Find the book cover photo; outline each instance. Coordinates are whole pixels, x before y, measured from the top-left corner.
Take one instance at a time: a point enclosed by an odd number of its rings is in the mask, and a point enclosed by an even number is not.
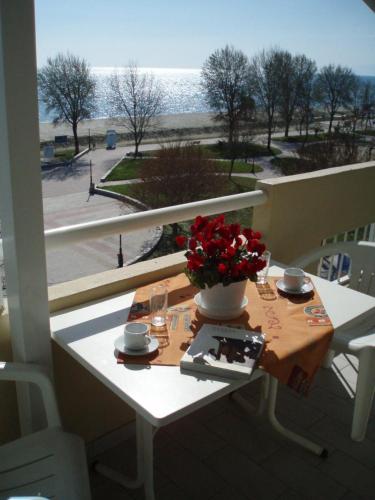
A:
[[[181,360],[181,368],[183,369],[215,374],[225,377],[238,378],[248,378],[255,368],[256,363],[260,356],[264,345],[264,335],[257,332],[246,330],[242,328],[237,328],[206,324],[202,326],[196,337],[189,348],[186,352]]]

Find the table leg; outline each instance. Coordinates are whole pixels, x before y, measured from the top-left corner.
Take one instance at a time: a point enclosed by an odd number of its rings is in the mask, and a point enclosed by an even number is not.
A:
[[[126,488],[135,489],[140,487],[145,481],[145,463],[144,442],[143,437],[144,419],[137,414],[136,415],[136,442],[137,464],[137,473],[136,478],[131,478],[120,472],[106,465],[96,461],[93,465],[94,470],[98,473],[119,484]],[[154,497],[147,497],[146,495],[147,500],[153,500]]]
[[[261,392],[258,405],[257,409],[256,407],[245,399],[238,391],[236,391],[230,394],[230,398],[236,402],[244,411],[252,416],[260,416],[264,414],[266,407],[268,398],[269,384],[269,377],[263,375],[262,379]]]
[[[277,395],[278,380],[266,373],[263,378],[261,391],[260,402],[257,410],[255,412],[253,406],[240,394],[238,392],[234,392],[231,396],[234,401],[238,404],[248,413],[253,416],[258,416],[267,411],[267,416],[269,421],[274,429],[285,437],[314,453],[324,458],[328,455],[327,450],[304,437],[284,427],[277,419],[275,412]]]
[[[357,384],[351,434],[351,438],[356,441],[362,441],[364,440],[370,415],[375,389],[375,351],[371,348],[366,348],[361,351],[359,355],[359,363]]]
[[[269,375],[265,375],[269,378],[269,390],[267,411],[267,415],[270,422],[273,428],[285,437],[289,439],[310,451],[324,458],[328,455],[327,450],[306,438],[284,427],[278,420],[275,413],[277,393],[278,383],[277,379]]]
[[[155,500],[154,487],[154,471],[153,456],[154,452],[153,447],[154,427],[146,420],[140,417],[141,421],[142,435],[142,445],[143,467],[144,488],[146,500]]]

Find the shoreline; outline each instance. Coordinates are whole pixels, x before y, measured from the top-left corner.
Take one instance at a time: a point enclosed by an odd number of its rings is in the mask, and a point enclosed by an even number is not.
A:
[[[200,129],[209,128],[218,126],[213,119],[215,113],[185,113],[166,115],[162,115],[155,120],[154,125],[154,131],[158,131],[165,132],[171,130],[196,129],[197,134]],[[115,129],[119,135],[127,132],[126,128],[117,124],[115,119],[107,118],[94,119],[82,121],[78,126],[78,135],[81,137],[86,137],[90,134],[92,136],[105,136],[107,129]],[[56,135],[66,135],[72,138],[72,127],[68,124],[59,124],[55,126],[50,122],[40,122],[39,126],[40,130],[40,142],[53,141]]]

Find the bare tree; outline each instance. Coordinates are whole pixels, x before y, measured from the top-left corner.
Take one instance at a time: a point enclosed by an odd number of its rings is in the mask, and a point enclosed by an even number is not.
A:
[[[337,111],[341,108],[348,108],[351,102],[352,96],[352,90],[355,83],[355,76],[350,68],[335,66],[331,64],[322,68],[316,79],[315,86],[315,93],[317,101],[321,103],[329,114],[329,125],[328,134],[331,134],[334,117]]]
[[[370,122],[371,122],[375,115],[375,86],[371,81],[367,81],[363,83],[361,90],[361,125],[366,131],[368,127]]]
[[[156,153],[156,158],[143,160],[144,165],[139,172],[143,182],[132,184],[130,188],[132,196],[141,200],[152,208],[157,208],[191,202],[217,196],[227,181],[225,176],[216,174],[217,164],[212,160],[208,159],[202,149],[192,144],[173,144],[164,147]],[[177,235],[178,224],[172,224],[173,234]]]
[[[90,71],[89,67],[85,60],[71,54],[64,55],[60,53],[54,58],[48,58],[46,64],[38,73],[38,82],[41,99],[45,103],[47,112],[51,112],[55,114],[53,123],[66,122],[71,124],[73,132],[75,149],[77,155],[79,151],[78,128],[78,123],[83,120],[91,117],[95,109],[95,94],[96,82]]]
[[[299,106],[299,111],[305,121],[311,111],[312,98],[312,84],[316,69],[315,63],[303,55],[292,56],[288,51],[279,51],[279,55],[281,67],[280,82],[280,114],[284,122],[285,130],[285,137],[289,136],[289,129],[299,104],[304,103],[303,109]]]
[[[350,93],[350,102],[348,107],[350,114],[349,120],[350,124],[350,131],[354,139],[358,122],[361,118],[362,110],[362,85],[360,79],[355,75]]]
[[[202,84],[206,97],[207,102],[211,108],[217,113],[216,119],[223,122],[228,134],[228,143],[231,154],[231,165],[229,176],[230,177],[232,173],[234,161],[237,155],[236,150],[236,145],[238,141],[241,128],[243,123],[251,118],[255,107],[254,100],[251,94],[250,81],[250,66],[247,56],[241,51],[227,45],[225,48],[216,50],[204,63],[201,76],[202,80]]]
[[[313,112],[314,97],[313,99],[314,82],[317,70],[315,62],[303,55],[300,56],[297,56],[298,60],[297,60],[299,76],[299,88],[297,97],[296,108],[300,117],[300,128],[304,125],[305,131],[305,138],[307,141],[310,124]]]
[[[280,83],[282,67],[282,60],[279,49],[272,48],[267,51],[263,51],[252,59],[251,66],[252,88],[259,104],[267,118],[267,131],[268,135],[267,142],[267,146],[270,151],[271,147],[271,137],[274,126],[275,114],[280,101]]]
[[[293,57],[291,53],[287,51],[280,51],[279,52],[280,75],[279,86],[280,91],[279,108],[280,115],[284,122],[285,131],[284,132],[285,137],[288,137],[289,133],[289,128],[292,121],[297,102],[300,85],[300,78],[297,57]]]
[[[147,130],[153,125],[153,120],[161,113],[163,106],[164,94],[161,87],[152,74],[146,73],[141,73],[135,64],[131,63],[125,71],[113,73],[109,79],[109,90],[108,101],[111,115],[120,124],[130,131],[133,137],[135,148],[134,158],[138,156],[138,150]]]

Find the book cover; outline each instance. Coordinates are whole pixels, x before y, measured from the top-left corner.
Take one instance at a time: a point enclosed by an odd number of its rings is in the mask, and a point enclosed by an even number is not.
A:
[[[189,348],[185,353],[180,362],[181,369],[215,374],[219,376],[234,378],[250,378],[251,375],[261,354],[264,344],[264,336],[257,332],[236,328],[209,324],[205,324],[199,331]]]

